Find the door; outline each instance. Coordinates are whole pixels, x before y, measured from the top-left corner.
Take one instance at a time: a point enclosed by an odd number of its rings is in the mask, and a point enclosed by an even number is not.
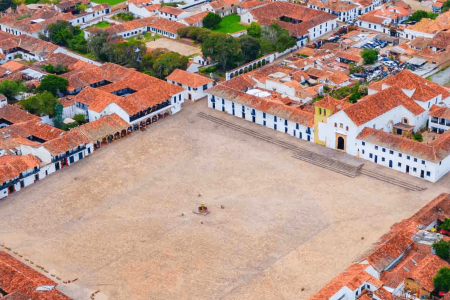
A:
[[[345,150],[345,142],[344,138],[340,136],[339,138],[338,136],[338,142],[337,149],[341,150]]]
[[[424,170],[421,170],[421,174],[420,177],[423,178],[424,178]]]
[[[406,167],[406,173],[409,173],[410,168],[407,164]]]
[[[58,161],[56,164],[55,162],[55,168],[56,170],[60,170],[60,165]]]
[[[83,159],[83,154],[81,151],[79,154],[79,160]]]
[[[392,168],[393,167],[393,163],[391,159],[389,162],[389,167]]]
[[[188,95],[188,99],[191,100],[192,98],[191,94],[189,93]]]
[[[374,160],[375,163],[377,163],[377,155],[375,155]]]

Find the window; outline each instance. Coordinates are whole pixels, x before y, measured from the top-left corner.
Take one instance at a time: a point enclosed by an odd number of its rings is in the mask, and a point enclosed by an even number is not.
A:
[[[348,125],[347,127],[346,125],[346,131],[350,130],[349,129]]]
[[[267,113],[263,112],[263,118],[266,118],[266,114]]]
[[[343,128],[343,123],[340,123],[340,128]]]
[[[390,149],[389,154],[394,154],[394,152],[395,151],[391,150]]]
[[[375,150],[378,150],[378,146],[375,146]]]
[[[410,156],[407,156],[407,160],[410,160]]]
[[[277,118],[278,117],[274,116],[274,122],[277,122]]]
[[[423,160],[422,159],[422,164],[425,165],[425,161]]]
[[[286,127],[288,125],[288,121],[286,119],[284,123],[285,125]]]
[[[365,154],[365,152],[366,151],[362,150],[362,154]]]
[[[383,156],[382,159],[383,163],[385,160],[385,158]]]
[[[414,166],[413,171],[416,172],[417,170],[416,166],[415,168]]]
[[[326,110],[324,108],[324,116],[326,116]]]
[[[373,154],[371,152],[369,155],[369,158],[373,158]]]
[[[296,124],[296,130],[299,130],[299,124]]]
[[[365,146],[365,142],[363,140],[362,145]]]
[[[319,115],[323,114],[322,113],[322,109],[320,107],[319,109]]]
[[[400,157],[402,157],[402,154],[400,153],[397,155]]]
[[[374,123],[373,128],[376,129],[376,125]]]
[[[399,161],[398,166],[399,167],[401,167],[401,163]]]
[[[414,158],[414,162],[417,162],[417,158]]]
[[[337,123],[334,123],[334,127],[337,128]]]
[[[430,177],[431,174],[430,171],[427,171],[426,173],[427,177]]]

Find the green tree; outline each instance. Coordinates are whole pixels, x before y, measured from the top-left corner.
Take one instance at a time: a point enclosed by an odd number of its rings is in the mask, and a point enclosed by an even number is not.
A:
[[[84,114],[78,114],[74,115],[73,119],[79,124],[83,124],[88,122],[87,121]]]
[[[82,53],[87,53],[87,43],[83,36],[81,29],[73,26],[67,21],[58,20],[56,23],[49,24],[47,28],[48,38],[42,34],[40,39],[48,39],[54,43]]]
[[[438,227],[441,229],[446,230],[450,230],[450,220],[449,218],[445,218],[443,223]]]
[[[378,60],[378,56],[379,52],[377,50],[373,49],[364,49],[360,54],[364,61],[364,64],[373,64]]]
[[[231,67],[239,56],[241,51],[240,46],[238,40],[232,37],[225,34],[217,33],[212,33],[202,44],[201,48],[204,56],[210,57],[212,61],[218,63],[223,70],[227,70],[227,67]]]
[[[19,102],[22,108],[33,114],[40,115],[44,115],[55,116],[55,106],[59,103],[53,95],[49,91],[45,91],[36,95],[28,98]]]
[[[154,63],[153,68],[157,78],[163,79],[171,73],[178,68],[186,70],[188,62],[188,58],[179,54],[175,52],[169,52],[159,56]]]
[[[450,268],[446,267],[442,267],[438,272],[433,278],[433,284],[435,288],[439,291],[448,292],[450,289]]]
[[[432,246],[433,249],[440,258],[444,259],[448,259],[450,256],[450,243],[444,240],[440,240],[440,241],[433,243]]]
[[[448,11],[449,11],[450,7],[450,0],[448,0],[444,2],[441,8],[441,12],[444,13]]]
[[[238,38],[240,45],[242,53],[242,57],[244,61],[251,61],[256,59],[259,55],[261,47],[259,41],[255,38],[247,35],[241,36],[243,37]]]
[[[58,92],[65,92],[67,89],[68,84],[68,80],[64,78],[60,77],[56,75],[47,75],[41,80],[40,84],[37,89],[38,91],[42,92],[47,91],[56,96],[58,95]]]
[[[49,64],[45,65],[45,64],[40,67],[47,72],[47,73],[59,75],[64,73],[69,72],[69,68],[60,64],[58,64],[55,66],[51,65],[53,64]]]
[[[0,94],[2,94],[11,100],[21,92],[27,91],[26,90],[26,88],[22,81],[5,80],[0,82]]]
[[[84,3],[79,3],[81,4],[77,4],[75,7],[76,10],[82,12],[83,12],[90,7],[88,5]]]
[[[54,107],[54,120],[53,120],[55,127],[60,128],[60,129],[63,128],[63,107],[61,103],[59,102],[58,101]]]
[[[89,38],[87,46],[89,52],[99,59],[104,62],[109,62],[112,60],[114,53],[114,48],[110,45],[109,41],[109,37],[107,33],[101,33],[93,35]]]
[[[409,17],[407,21],[413,21],[418,22],[423,18],[429,18],[434,20],[439,15],[436,13],[434,13],[421,10],[417,10],[419,11],[416,11]]]
[[[220,15],[210,12],[203,18],[203,27],[210,29],[213,29],[218,27],[222,19],[220,16]]]
[[[249,28],[247,28],[247,35],[248,35],[255,38],[260,38],[261,36],[261,24],[260,24],[256,22],[252,22]]]

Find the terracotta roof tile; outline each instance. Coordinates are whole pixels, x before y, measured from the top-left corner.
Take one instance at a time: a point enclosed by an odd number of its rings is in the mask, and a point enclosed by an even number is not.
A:
[[[49,151],[51,155],[55,156],[63,154],[67,151],[77,148],[79,146],[83,146],[90,142],[85,136],[76,131],[71,130],[65,134],[57,138],[39,145],[42,146]]]
[[[40,121],[40,118],[21,109],[19,107],[7,104],[1,108],[0,109],[0,119],[3,119],[8,121],[12,123],[19,123],[33,120],[38,121]]]
[[[257,0],[252,0],[248,1],[245,1],[238,5],[238,7],[243,8],[253,8],[262,5],[266,4],[268,2]]]
[[[210,11],[206,11],[202,12],[195,14],[183,19],[184,21],[185,22],[190,25],[194,24],[203,20],[203,19],[209,12]]]
[[[212,82],[214,82],[214,80],[210,78],[184,71],[185,70],[176,69],[165,79],[169,80],[186,85],[190,87],[194,87],[197,88]]]
[[[271,2],[266,5],[251,10],[250,13],[254,16],[257,21],[263,25],[269,25],[275,22],[289,31],[291,35],[299,37],[308,33],[308,29],[325,22],[338,18],[338,17],[324,12],[312,9],[296,4],[284,2],[280,2]],[[277,19],[283,16],[289,17],[291,18],[303,21],[297,24],[280,21]]]
[[[333,11],[338,12],[345,12],[354,9],[358,7],[357,5],[346,1],[336,0],[324,0],[326,1],[318,0],[309,0],[307,5],[313,5],[320,8],[327,8]]]
[[[396,107],[401,106],[410,111],[412,114],[417,115],[424,112],[425,110],[411,99],[406,96],[400,88],[395,86],[396,87],[391,87],[375,94],[366,96],[353,105],[344,110],[351,120],[358,126],[362,125],[375,118],[387,112]]]
[[[25,156],[9,155],[0,156],[0,183],[4,183],[14,179],[14,178],[18,177],[21,173],[38,166],[41,164],[41,161],[36,157],[30,154]],[[6,292],[7,283],[1,281],[6,279],[2,277],[3,273],[1,270],[3,260],[2,253],[5,253],[0,251],[0,285]]]
[[[434,291],[435,287],[434,287],[432,278],[436,275],[439,269],[443,267],[450,267],[450,264],[446,261],[438,257],[437,255],[429,254],[426,258],[419,262],[418,266],[414,269],[408,277],[413,279],[421,286],[426,290],[430,292]]]
[[[343,109],[352,105],[352,104],[343,100],[339,100],[327,95],[322,99],[314,103],[314,106],[319,106],[319,107],[331,110],[335,113]]]
[[[185,25],[178,22],[173,21],[162,18],[158,19],[153,19],[149,25],[147,26],[157,29],[165,31],[170,33],[177,34],[178,30],[181,28],[187,27]]]
[[[173,15],[179,15],[185,12],[184,10],[176,7],[166,6],[159,8],[159,11],[163,13],[167,13]]]
[[[74,131],[78,131],[87,138],[93,143],[109,135],[113,135],[117,132],[121,132],[122,130],[127,129],[130,125],[126,122],[120,117],[114,113],[114,114],[101,117],[100,119],[84,124],[78,127],[73,129]]]

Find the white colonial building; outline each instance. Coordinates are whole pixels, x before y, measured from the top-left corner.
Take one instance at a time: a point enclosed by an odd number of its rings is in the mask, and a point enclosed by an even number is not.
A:
[[[170,83],[183,87],[184,91],[184,99],[195,101],[207,96],[206,95],[205,91],[213,86],[214,80],[210,78],[178,69],[176,69],[165,79]]]

